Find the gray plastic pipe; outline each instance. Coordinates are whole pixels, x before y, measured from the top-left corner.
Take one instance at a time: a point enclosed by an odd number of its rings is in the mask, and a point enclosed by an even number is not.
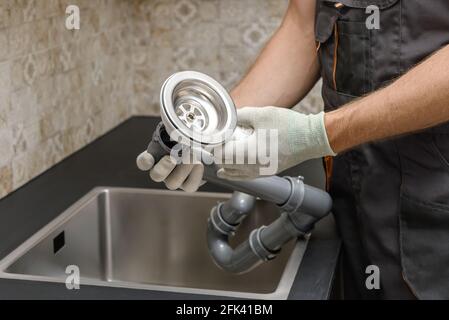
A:
[[[227,271],[238,274],[248,272],[261,263],[275,258],[284,244],[295,238],[309,233],[317,222],[330,212],[332,203],[330,196],[322,190],[309,186],[304,185],[301,179],[288,177],[271,177],[248,181],[244,188],[239,188],[240,182],[226,182],[224,186],[242,191],[254,185],[259,190],[258,197],[271,190],[275,190],[280,186],[286,189],[289,185],[288,199],[282,204],[282,197],[273,202],[280,204],[282,212],[281,216],[269,225],[260,227],[252,232],[247,240],[234,249],[229,244],[229,239],[236,231],[240,223],[253,208],[255,197],[239,192],[235,192],[230,200],[219,204],[212,209],[208,223],[207,238],[209,251],[217,265]],[[222,185],[220,179],[213,182]],[[268,178],[271,185],[265,181]],[[270,185],[269,189],[263,188]]]
[[[249,271],[261,263],[275,258],[283,245],[292,239],[309,233],[317,222],[330,212],[332,205],[332,200],[327,193],[319,189],[304,184],[301,177],[283,177],[273,176],[244,181],[232,181],[221,179],[216,176],[217,168],[213,165],[206,165],[204,176],[205,180],[235,191],[231,199],[214,207],[208,222],[207,239],[209,251],[216,264],[224,270],[234,273],[243,273]],[[252,231],[248,239],[234,249],[229,244],[229,239],[236,231],[239,225],[254,207],[256,197],[277,204],[282,212],[281,216],[269,225],[261,227]],[[164,155],[169,153],[173,146],[161,123],[157,128],[149,145],[147,151],[153,158],[155,163]],[[208,156],[204,153],[202,160]]]

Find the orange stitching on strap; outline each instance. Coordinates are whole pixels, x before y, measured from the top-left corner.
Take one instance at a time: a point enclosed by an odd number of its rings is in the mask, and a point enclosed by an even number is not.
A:
[[[325,185],[326,191],[329,191],[330,187],[331,180],[333,171],[333,159],[331,156],[327,156],[323,158],[323,164],[325,172]]]
[[[337,91],[336,73],[338,56],[339,37],[338,31],[337,22],[335,22],[334,31],[334,37],[335,41],[334,46],[333,68],[333,82],[334,90]]]

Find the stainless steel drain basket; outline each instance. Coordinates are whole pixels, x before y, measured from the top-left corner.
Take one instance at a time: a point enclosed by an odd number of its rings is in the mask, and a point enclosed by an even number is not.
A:
[[[166,129],[172,139],[181,143],[192,142],[204,145],[213,146],[222,144],[233,135],[235,129],[237,124],[237,118],[235,106],[230,96],[224,87],[219,84],[216,80],[200,72],[189,71],[185,71],[174,74],[168,78],[162,86],[160,98],[161,116]]]

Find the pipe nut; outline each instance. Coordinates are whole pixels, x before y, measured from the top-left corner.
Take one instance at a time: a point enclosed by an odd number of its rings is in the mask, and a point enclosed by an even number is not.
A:
[[[264,261],[268,261],[274,259],[280,251],[280,249],[275,251],[272,251],[266,248],[263,244],[261,240],[261,233],[266,227],[267,226],[263,226],[259,228],[252,231],[249,238],[249,244],[252,250],[260,259]]]
[[[228,236],[230,235],[234,235],[235,232],[237,228],[237,226],[232,225],[226,222],[223,218],[221,214],[221,210],[220,210],[223,205],[223,202],[221,202],[212,208],[210,216],[210,220],[214,229],[223,234]]]
[[[284,179],[286,179],[290,182],[291,186],[291,192],[288,199],[284,204],[280,206],[281,210],[287,212],[296,212],[302,204],[302,203],[304,199],[305,188],[304,186],[303,177],[284,177]]]

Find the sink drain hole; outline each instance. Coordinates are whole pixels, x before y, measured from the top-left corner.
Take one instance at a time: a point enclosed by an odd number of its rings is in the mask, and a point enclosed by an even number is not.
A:
[[[57,235],[53,240],[53,250],[54,254],[55,254],[61,250],[65,245],[65,234],[63,230],[62,232]]]

